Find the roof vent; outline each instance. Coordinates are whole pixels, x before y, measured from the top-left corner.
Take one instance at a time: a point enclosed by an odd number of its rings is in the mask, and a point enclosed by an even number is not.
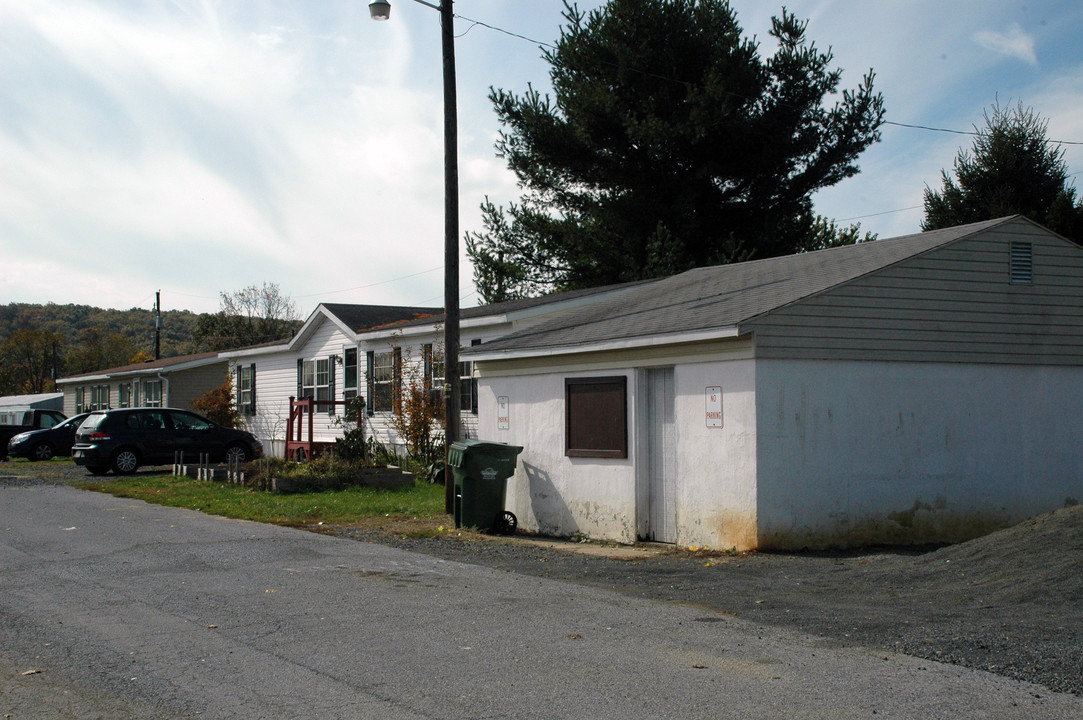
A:
[[[1021,242],[1011,241],[1010,246],[1010,283],[1015,284],[1031,284],[1033,280],[1032,244],[1028,242]]]

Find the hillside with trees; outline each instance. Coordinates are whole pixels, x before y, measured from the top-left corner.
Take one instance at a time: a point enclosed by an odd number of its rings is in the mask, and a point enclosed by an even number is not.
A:
[[[0,395],[48,392],[53,390],[53,379],[154,359],[156,313],[152,310],[137,308],[126,310],[105,309],[84,305],[11,303],[0,307]],[[171,357],[200,352],[243,347],[290,337],[300,326],[294,303],[273,283],[264,283],[263,287],[251,286],[231,293],[221,292],[221,309],[216,313],[197,314],[187,311],[164,311],[160,340],[161,357]]]

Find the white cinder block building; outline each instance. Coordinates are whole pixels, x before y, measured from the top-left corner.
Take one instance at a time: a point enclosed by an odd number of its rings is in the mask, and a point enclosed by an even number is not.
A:
[[[943,230],[798,255],[695,270],[632,288],[616,299],[606,298],[462,352],[478,379],[478,437],[524,446],[517,473],[509,482],[509,505],[524,528],[565,536],[578,533],[625,542],[642,539],[719,548],[792,548],[873,543],[917,543],[962,540],[1083,498],[1083,248],[1019,216]]]

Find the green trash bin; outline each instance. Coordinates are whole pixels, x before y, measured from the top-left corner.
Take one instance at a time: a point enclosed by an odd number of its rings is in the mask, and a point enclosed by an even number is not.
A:
[[[454,518],[456,527],[475,527],[484,531],[501,534],[511,534],[517,526],[517,520],[514,514],[505,510],[506,490],[506,480],[514,474],[518,455],[524,448],[500,443],[475,440],[462,440],[451,443],[448,453],[448,464],[452,472],[454,481]]]

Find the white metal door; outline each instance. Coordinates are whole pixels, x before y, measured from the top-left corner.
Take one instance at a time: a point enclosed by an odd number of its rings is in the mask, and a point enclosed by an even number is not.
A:
[[[676,439],[674,385],[674,368],[660,368],[647,370],[647,442],[648,468],[648,501],[649,507],[648,538],[660,542],[675,543],[677,536],[676,485]]]

